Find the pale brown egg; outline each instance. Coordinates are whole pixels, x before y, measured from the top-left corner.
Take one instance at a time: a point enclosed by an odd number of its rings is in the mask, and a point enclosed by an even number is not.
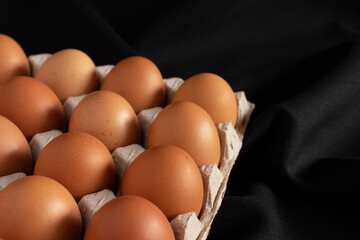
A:
[[[34,134],[51,130],[56,129],[63,131],[66,131],[66,121],[63,106],[53,91],[43,83],[38,80],[31,77],[21,76],[17,76],[3,83],[0,87],[0,115],[2,115],[10,120],[18,126],[28,140],[30,140]]]
[[[28,175],[32,174],[33,168],[33,162],[30,148],[28,143],[25,137],[21,131],[16,125],[6,118],[0,115],[0,176],[8,175],[13,173],[22,172]]]
[[[171,220],[178,215],[183,213],[194,212],[199,216],[203,201],[203,183],[201,175],[196,163],[189,154],[179,147],[172,145],[161,145],[147,149],[136,158],[131,164],[125,173],[121,186],[121,195],[135,195],[146,198],[159,207],[169,220]]]
[[[35,76],[38,79],[43,82],[51,88],[63,103],[69,96],[76,96],[92,92],[98,89],[98,83],[95,64],[87,54],[77,49],[65,49],[57,52],[50,57],[39,69]]]
[[[231,122],[234,127],[235,127],[237,120],[237,102],[233,91],[230,85],[221,77],[215,74],[211,73],[199,73],[187,79],[176,92],[173,97],[172,102],[180,101],[184,100],[191,101],[197,104],[207,111],[212,118],[214,120],[215,124],[227,122]]]
[[[118,62],[105,78],[101,86],[101,90],[106,90],[113,91],[124,97],[134,109],[136,113],[140,112],[141,110],[158,106],[163,107],[166,99],[165,87],[161,73],[155,64],[150,60],[144,57],[138,56],[131,56],[133,57],[128,57]]]
[[[81,132],[69,132],[58,136],[48,143],[40,153],[35,165],[34,171],[34,175],[40,175],[52,178],[59,182],[67,188],[78,202],[84,195],[106,189],[113,190],[115,183],[115,166],[111,154],[103,143],[92,135]]]
[[[171,104],[164,108],[155,119],[150,129],[148,137],[147,147],[150,148],[157,145],[170,144],[178,146],[188,152],[195,161],[198,166],[206,165],[214,163],[218,165],[220,160],[220,142],[216,127],[212,119],[206,111],[196,104],[189,101],[179,101]]]
[[[151,202],[143,198],[136,196],[120,196],[106,203],[94,216],[91,220],[85,232],[84,240],[96,240],[100,239],[115,240],[120,239],[143,240],[174,240],[175,238],[170,224],[164,214]]]
[[[0,192],[0,239],[24,239],[31,240],[44,239],[61,240],[65,239],[74,240],[80,240],[82,233],[82,225],[80,211],[75,201],[69,192],[60,184],[52,179],[41,176],[27,176],[16,180],[7,186],[4,190]]]
[[[96,137],[104,143],[111,153],[113,151],[118,147],[126,146],[135,143],[140,144],[141,137],[140,132],[140,127],[138,119],[134,111],[128,102],[121,96],[113,92],[100,90],[93,92],[86,96],[76,107],[71,116],[69,123],[69,132],[78,131],[86,132]]]
[[[11,79],[12,77],[17,76],[30,76],[30,66],[26,55],[24,51],[20,45],[14,39],[9,36],[4,34],[0,34],[0,84]]]

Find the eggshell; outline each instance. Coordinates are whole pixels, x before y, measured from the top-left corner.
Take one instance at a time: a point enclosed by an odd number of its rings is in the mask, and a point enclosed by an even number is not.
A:
[[[206,110],[212,118],[216,124],[231,121],[234,128],[237,121],[237,101],[230,85],[221,77],[215,74],[211,73],[199,73],[187,79],[176,92],[173,97],[172,102],[180,101],[185,100],[191,101],[197,104]]]
[[[139,121],[134,111],[130,105],[122,96],[110,91],[96,91],[91,93],[81,100],[73,112],[70,119],[69,126],[69,132],[78,131],[86,132],[96,137],[104,143],[111,153],[113,151],[118,147],[126,146],[135,143],[139,144],[141,139]]]
[[[89,134],[81,132],[68,132],[57,137],[47,144],[41,152],[36,162],[34,170],[34,175],[43,175],[55,179],[67,188],[74,197],[78,202],[84,195],[106,189],[113,189],[115,184],[115,166],[110,153],[106,147],[101,141]]]
[[[16,125],[6,118],[0,115],[0,153],[0,176],[8,175],[13,173],[22,172],[26,173],[28,175],[32,174],[33,166],[33,162],[30,147],[25,137],[21,131]]]
[[[178,146],[188,152],[195,161],[198,166],[206,165],[214,163],[218,165],[220,160],[220,143],[218,134],[214,122],[206,111],[194,103],[187,101],[179,101],[171,104],[164,108],[158,115],[151,126],[148,136],[147,146],[148,148],[159,145],[170,144]]]
[[[35,76],[38,79],[43,82],[51,88],[63,103],[69,96],[76,96],[94,91],[98,88],[98,84],[95,64],[87,54],[77,49],[65,49],[59,51],[54,54],[40,67]]]
[[[30,76],[30,66],[25,53],[21,46],[14,39],[9,36],[4,34],[0,34],[0,84],[11,79],[12,77],[17,76]]]
[[[0,115],[2,115],[10,120],[18,126],[28,140],[30,140],[34,134],[54,129],[65,131],[66,125],[65,114],[61,103],[52,90],[43,83],[38,80],[31,77],[21,76],[17,76],[0,85]]]
[[[105,239],[110,240],[121,239],[144,240],[142,239],[153,240],[174,240],[175,238],[169,222],[161,210],[148,200],[137,196],[132,196],[120,196],[110,201],[106,204],[94,215],[87,228],[85,233],[84,240],[92,240]]]
[[[36,239],[50,239],[54,240],[61,239],[81,239],[82,227],[80,212],[76,203],[70,193],[59,183],[49,178],[41,176],[28,176],[16,180],[7,186],[4,190],[0,192],[0,239],[25,239],[29,240]]]
[[[116,92],[126,99],[134,109],[136,113],[144,109],[150,108],[158,106],[163,107],[166,99],[165,87],[161,73],[155,64],[150,60],[144,57],[138,56],[132,56],[124,59],[117,63],[104,80],[101,86],[101,90],[107,90]]]
[[[173,219],[177,215],[189,212],[194,212],[199,216],[203,201],[203,193],[204,189],[201,174],[195,162],[189,154],[179,147],[172,145],[162,145],[147,149],[136,158],[130,165],[125,173],[121,186],[121,195],[135,195],[143,197],[151,201],[162,210],[169,220]]]

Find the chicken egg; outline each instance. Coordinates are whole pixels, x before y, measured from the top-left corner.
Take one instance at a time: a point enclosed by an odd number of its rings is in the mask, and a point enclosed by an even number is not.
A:
[[[4,34],[0,34],[0,84],[11,79],[12,77],[17,76],[30,76],[30,66],[26,55],[19,43],[9,36]]]
[[[237,102],[235,96],[231,87],[223,78],[215,74],[211,73],[199,73],[187,79],[180,87],[176,92],[173,97],[172,102],[184,100],[191,101],[197,104],[207,111],[212,118],[216,124],[226,122],[231,122],[234,128],[237,121]]]
[[[141,138],[139,121],[134,111],[130,105],[122,96],[110,91],[101,90],[93,92],[88,95],[83,99],[81,101],[74,110],[69,121],[69,132],[78,131],[86,132],[96,137],[104,143],[111,153],[113,151],[118,147],[126,146],[131,144],[140,143]]]
[[[188,101],[179,101],[170,104],[161,111],[154,121],[149,131],[148,138],[147,147],[150,148],[158,145],[169,144],[175,145],[185,150],[194,160],[198,166],[206,165],[214,163],[218,165],[220,160],[220,142],[217,130],[212,119],[206,111],[195,103]]]
[[[82,225],[80,211],[73,197],[66,188],[56,181],[47,177],[39,176],[28,176],[18,179],[11,183],[0,192],[0,239],[25,239],[30,240],[45,239],[60,240],[64,239],[75,240],[80,240],[82,233]]]
[[[115,166],[111,154],[103,143],[92,135],[81,132],[68,132],[58,136],[48,143],[40,153],[35,165],[34,171],[34,175],[40,175],[49,177],[54,179],[66,187],[78,202],[84,195],[106,189],[114,190],[115,182]]]
[[[137,113],[144,109],[150,108],[158,106],[160,107],[164,106],[166,98],[165,87],[161,73],[155,64],[150,60],[144,57],[138,56],[132,56],[124,59],[117,63],[105,78],[101,86],[101,90],[106,90],[113,91],[124,97],[128,101],[135,111]]]
[[[120,239],[143,240],[176,240],[170,224],[165,216],[158,207],[149,201],[141,197],[127,195],[129,196],[121,196],[114,199],[105,204],[94,216],[91,220],[85,232],[84,240],[96,240],[100,239],[115,240]]]
[[[0,115],[0,153],[0,176],[8,175],[13,173],[22,172],[28,175],[32,174],[33,168],[33,162],[30,148],[28,143],[25,137],[21,131],[16,125],[6,118]]]
[[[95,91],[98,87],[98,83],[95,64],[87,54],[77,49],[65,49],[59,51],[54,54],[40,67],[35,76],[38,79],[43,82],[51,88],[63,103],[69,96],[77,96]]]
[[[195,162],[189,154],[179,147],[172,145],[163,145],[150,148],[142,153],[134,160],[126,171],[121,186],[121,195],[135,195],[146,198],[152,202],[163,211],[169,220],[171,220],[178,215],[183,213],[194,212],[199,215],[202,207],[204,189],[201,174]]]
[[[54,93],[50,88],[40,81],[31,77],[21,76],[16,76],[0,85],[0,115],[2,115],[10,120],[18,126],[28,140],[29,140],[37,133],[43,132],[55,129],[66,131],[66,122],[64,110],[62,104]]]

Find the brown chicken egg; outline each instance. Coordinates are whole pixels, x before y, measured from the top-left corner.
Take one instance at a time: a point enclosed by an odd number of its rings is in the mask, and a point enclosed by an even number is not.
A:
[[[4,34],[0,34],[0,84],[11,79],[12,77],[17,76],[30,76],[30,66],[26,55],[21,46],[14,39],[9,36]]]
[[[58,136],[48,143],[40,153],[35,165],[34,171],[34,175],[43,175],[54,179],[66,187],[74,197],[78,202],[84,195],[102,190],[106,188],[112,190],[115,184],[115,166],[111,154],[103,143],[92,135],[81,132],[69,132]]]
[[[28,143],[25,137],[21,131],[16,125],[6,118],[0,115],[0,176],[8,175],[13,173],[22,172],[28,175],[32,174],[33,168],[33,162],[30,148]]]
[[[38,80],[31,77],[21,76],[17,76],[3,83],[0,87],[0,115],[2,115],[10,120],[18,126],[28,140],[30,140],[34,134],[47,131],[54,129],[65,131],[66,129],[66,122],[64,110],[62,104],[51,89],[43,83]]]
[[[35,76],[38,79],[43,82],[51,88],[63,103],[69,96],[76,96],[89,93],[98,89],[98,83],[95,64],[87,54],[77,49],[65,49],[57,52],[50,57],[39,69]]]
[[[134,109],[136,113],[140,112],[141,110],[158,106],[163,107],[166,99],[165,86],[161,73],[155,64],[150,60],[144,57],[138,56],[132,56],[124,59],[117,63],[104,80],[101,86],[101,90],[106,90],[113,91],[124,97]]]
[[[93,92],[86,96],[76,107],[71,116],[69,123],[69,132],[78,131],[86,132],[96,137],[104,143],[111,153],[113,151],[118,147],[126,146],[135,143],[139,144],[141,139],[140,132],[140,127],[138,119],[134,111],[128,102],[120,95],[110,91],[104,91],[102,90]]]
[[[198,166],[206,165],[214,163],[218,165],[220,160],[220,142],[217,130],[212,119],[206,111],[196,104],[189,101],[179,101],[171,104],[164,108],[155,119],[149,131],[147,146],[149,148],[159,145],[168,144],[176,145],[185,150],[194,159]]]
[[[172,102],[180,101],[184,100],[191,101],[197,104],[207,111],[212,118],[216,124],[226,122],[231,122],[234,127],[235,127],[237,120],[237,102],[233,91],[230,85],[221,77],[215,74],[211,73],[199,73],[187,79],[176,92],[173,97]]]
[[[169,220],[171,220],[178,215],[183,213],[194,212],[199,216],[203,201],[203,184],[201,174],[195,162],[189,154],[179,147],[172,145],[163,145],[150,148],[141,153],[131,164],[125,173],[121,186],[121,195],[135,195],[146,198],[152,202],[162,210]]]
[[[120,239],[143,240],[174,240],[175,238],[170,224],[164,214],[151,202],[141,197],[127,195],[129,196],[121,196],[114,199],[105,204],[94,216],[91,220],[85,232],[84,240],[96,240],[100,239],[115,240]]]
[[[44,239],[61,240],[65,239],[74,240],[80,240],[82,233],[82,225],[80,211],[75,201],[67,189],[54,180],[43,176],[27,176],[16,180],[7,186],[4,190],[0,192],[0,239],[24,239],[31,240]]]

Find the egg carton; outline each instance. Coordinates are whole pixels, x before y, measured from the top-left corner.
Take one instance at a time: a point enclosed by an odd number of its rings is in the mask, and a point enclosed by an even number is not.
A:
[[[238,118],[235,129],[230,122],[216,124],[221,146],[221,156],[219,166],[215,164],[206,165],[199,167],[204,185],[204,200],[202,209],[198,217],[194,212],[181,214],[175,217],[170,223],[172,227],[176,240],[205,240],[209,234],[212,223],[220,207],[225,194],[228,180],[233,166],[239,154],[246,128],[255,105],[248,101],[243,91],[234,92],[237,101],[238,109]],[[112,191],[108,189],[86,195],[81,199],[78,203],[82,218],[84,231],[96,212],[104,205],[111,200],[120,195],[119,191],[124,174],[129,166],[145,149],[148,133],[153,122],[162,109],[161,106],[140,111],[137,115],[140,124],[142,136],[142,145],[135,144],[115,149],[112,154],[116,169],[117,183],[116,191]],[[52,130],[46,132],[35,134],[29,143],[34,161],[35,162],[41,150],[54,138],[62,134],[60,130]],[[182,78],[174,77],[164,79],[167,95],[167,104],[169,104],[174,94],[184,82]],[[52,55],[46,53],[28,56],[31,68],[32,74],[34,76],[43,63]],[[73,111],[77,105],[87,94],[78,96],[70,97],[65,101],[63,105],[67,122],[69,120]],[[15,173],[7,176],[0,177],[0,191],[13,181],[19,178],[26,176],[24,173]],[[115,65],[96,66],[97,76],[100,84]]]

